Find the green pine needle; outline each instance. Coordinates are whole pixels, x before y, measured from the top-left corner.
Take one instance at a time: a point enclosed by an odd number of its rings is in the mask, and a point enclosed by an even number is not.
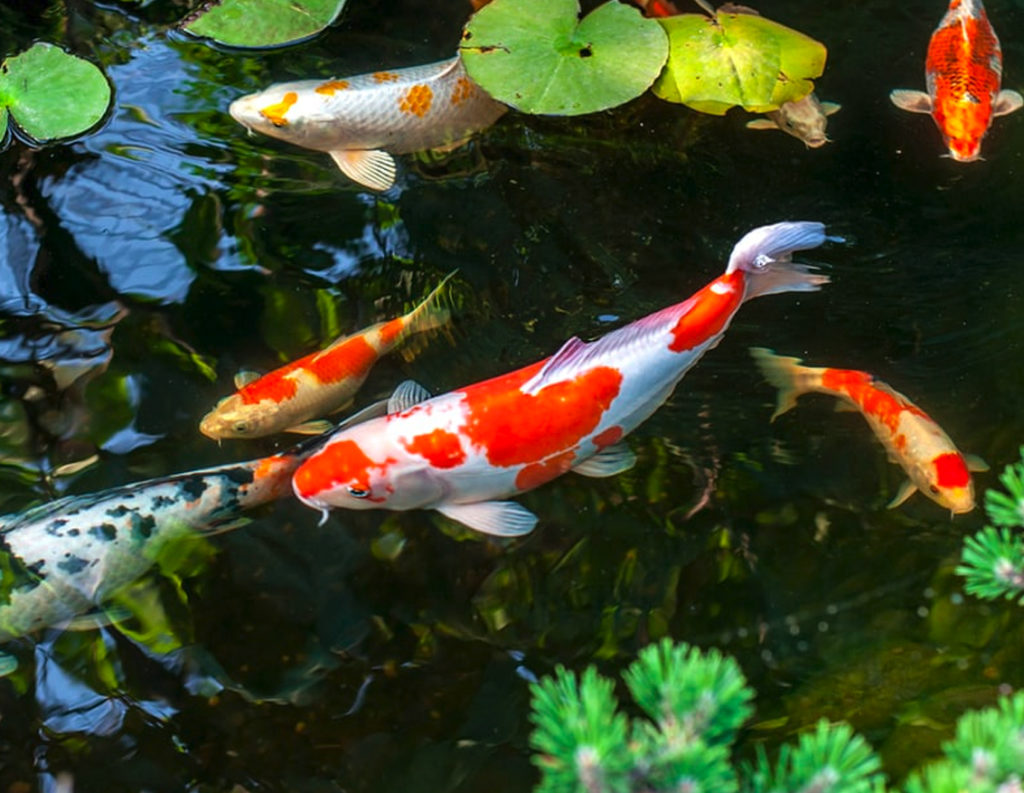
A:
[[[967,592],[985,599],[997,599],[1003,597],[1010,599],[1021,596],[1020,603],[1024,606],[1024,539],[1007,528],[988,527],[966,539],[962,555],[962,564],[956,568],[957,573],[965,577]]]
[[[1020,447],[1021,462],[1007,466],[1000,476],[1000,480],[1006,489],[1008,493],[992,489],[987,490],[985,498],[986,508],[990,521],[997,526],[1014,527],[1024,526],[1024,447]]]

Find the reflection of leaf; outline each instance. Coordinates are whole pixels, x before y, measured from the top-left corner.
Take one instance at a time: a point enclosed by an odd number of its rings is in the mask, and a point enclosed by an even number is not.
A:
[[[105,113],[110,100],[110,87],[102,72],[92,63],[67,53],[56,46],[37,42],[29,50],[5,60],[0,70],[0,139],[6,130],[8,112],[22,130],[38,141],[78,135],[97,123]]]
[[[765,18],[749,14],[729,14],[719,12],[713,20],[705,15],[684,14],[659,20],[669,34],[670,50],[667,67],[653,87],[654,92],[667,101],[683,103],[699,111],[721,115],[735,104],[753,112],[764,112],[776,109],[783,103],[799,99],[814,89],[811,80],[823,72],[827,51],[822,44],[798,32]]]
[[[590,113],[619,105],[642,94],[654,80],[667,57],[667,43],[662,30],[654,21],[643,18],[638,10],[614,1],[605,3],[578,22],[578,0],[496,0],[472,17],[464,33],[461,51],[468,73],[495,98],[525,112],[567,115]]]
[[[223,0],[219,2],[207,2],[200,11],[183,21],[183,29],[197,36],[207,37],[223,44],[240,47],[269,47],[291,44],[314,35],[328,26],[342,10],[346,0]]]

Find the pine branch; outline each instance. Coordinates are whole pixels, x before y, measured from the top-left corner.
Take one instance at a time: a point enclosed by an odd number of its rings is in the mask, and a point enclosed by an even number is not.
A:
[[[1003,597],[1011,599],[1021,595],[1020,603],[1024,606],[1024,539],[1007,528],[987,527],[966,540],[962,554],[962,563],[955,571],[966,578],[966,592],[987,599],[997,599]]]

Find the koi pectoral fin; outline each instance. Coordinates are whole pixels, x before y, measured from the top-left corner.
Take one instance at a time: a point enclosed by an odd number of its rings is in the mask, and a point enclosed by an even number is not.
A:
[[[825,101],[826,102],[821,102],[821,106],[823,113],[827,116],[833,115],[841,109],[842,105],[838,103]]]
[[[887,509],[892,509],[901,505],[917,491],[917,487],[908,479],[903,483],[895,496],[887,505]]]
[[[337,150],[328,152],[341,171],[352,180],[372,190],[384,192],[394,185],[397,169],[394,158],[389,153],[379,150]]]
[[[1024,106],[1024,97],[1018,92],[1008,89],[1003,89],[997,95],[993,104],[993,116],[1002,116],[1013,112]]]
[[[778,125],[769,119],[765,118],[757,118],[746,123],[746,128],[756,130],[774,130],[779,129]]]
[[[618,442],[603,449],[596,454],[571,468],[573,472],[586,476],[597,478],[609,477],[623,472],[632,468],[636,462],[636,456],[624,442]]]
[[[516,537],[530,533],[534,528],[538,520],[537,516],[516,502],[508,501],[484,501],[475,503],[459,504],[445,504],[434,507],[437,511],[449,518],[479,532],[500,537]]]
[[[397,386],[387,402],[387,413],[394,413],[401,412],[429,399],[433,396],[425,387],[413,380],[405,380]]]
[[[968,470],[972,472],[982,472],[990,470],[990,467],[983,459],[976,455],[972,454],[965,454],[962,455]]]
[[[890,92],[890,99],[895,106],[908,112],[930,114],[932,111],[932,101],[928,94],[920,91],[901,89],[897,89]]]
[[[335,426],[328,420],[324,419],[308,421],[288,428],[284,431],[297,434],[312,435],[318,435],[330,430]]]

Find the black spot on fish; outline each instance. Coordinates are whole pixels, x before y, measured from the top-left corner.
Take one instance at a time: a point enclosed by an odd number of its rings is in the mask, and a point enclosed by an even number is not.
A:
[[[238,467],[238,468],[226,470],[222,474],[231,481],[240,485],[251,484],[254,480],[254,473],[252,469],[245,467]]]
[[[114,524],[108,523],[104,523],[97,526],[94,526],[89,529],[89,534],[105,542],[113,541],[117,536],[117,528]]]
[[[168,507],[174,505],[175,501],[172,497],[160,494],[153,498],[152,505],[154,509],[158,509]]]
[[[150,537],[156,525],[155,519],[150,515],[133,515],[132,520],[132,532],[134,537],[138,538],[145,539]]]
[[[48,524],[45,530],[48,535],[58,538],[62,538],[63,534],[59,528],[68,522],[65,520],[55,520]]]
[[[132,510],[125,505],[120,505],[118,506],[107,510],[106,513],[108,516],[116,518],[122,517]]]
[[[72,529],[68,531],[69,536],[74,537],[76,537],[80,535],[80,530],[76,528]]]
[[[204,492],[208,489],[209,485],[200,475],[184,480],[181,484],[182,491],[190,501],[200,498]]]
[[[34,576],[38,577],[42,577],[46,562],[43,559],[30,565],[25,566],[27,571]]]
[[[88,566],[88,562],[84,559],[73,555],[68,558],[57,563],[57,568],[71,575],[74,575],[80,572]]]

